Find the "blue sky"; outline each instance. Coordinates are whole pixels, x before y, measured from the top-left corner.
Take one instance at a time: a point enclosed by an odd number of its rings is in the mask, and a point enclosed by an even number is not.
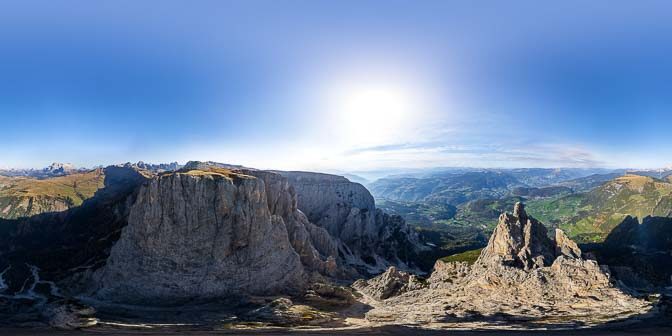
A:
[[[212,160],[265,168],[321,170],[361,170],[400,167],[472,166],[491,167],[660,167],[672,164],[672,111],[672,6],[665,1],[563,1],[559,3],[523,1],[27,1],[0,3],[0,167],[41,167],[55,160],[85,166],[143,160],[152,162]]]

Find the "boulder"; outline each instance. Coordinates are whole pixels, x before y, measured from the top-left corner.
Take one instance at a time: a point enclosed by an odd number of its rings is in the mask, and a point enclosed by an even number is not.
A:
[[[416,276],[396,269],[395,267],[390,267],[387,271],[380,275],[368,280],[364,280],[360,279],[353,284],[353,287],[363,293],[377,300],[383,300],[406,292],[423,288],[426,284]]]

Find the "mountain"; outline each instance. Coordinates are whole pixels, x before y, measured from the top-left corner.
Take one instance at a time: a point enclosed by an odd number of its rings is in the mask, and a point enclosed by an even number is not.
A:
[[[301,214],[292,213],[292,201],[281,199],[290,193],[270,195],[272,185],[265,183],[264,179],[253,175],[212,167],[200,170],[183,170],[160,175],[151,179],[139,189],[136,201],[130,209],[127,225],[112,248],[106,265],[91,274],[86,291],[91,295],[103,300],[128,303],[147,301],[159,302],[201,299],[231,295],[265,295],[297,292],[305,286],[305,271],[299,255],[292,245],[286,220],[295,220]],[[314,248],[311,252],[319,259]]]
[[[660,179],[664,179],[672,175],[672,169],[668,167],[668,168],[651,169],[647,170],[631,170],[627,171],[628,174],[646,176]]]
[[[613,171],[608,169],[592,168],[554,168],[550,169],[546,168],[518,168],[520,169],[502,170],[512,175],[527,186],[534,187],[542,187],[561,184],[564,182],[582,178],[592,175],[596,175],[612,173]]]
[[[511,196],[517,196],[535,198],[545,198],[552,197],[564,194],[569,194],[573,193],[573,189],[565,186],[549,186],[545,187],[516,187],[511,190]]]
[[[91,198],[98,189],[102,188],[105,177],[102,168],[86,172],[79,172],[63,176],[38,179],[31,177],[10,177],[0,176],[0,218],[11,219],[21,217],[27,217],[47,212],[57,212],[81,205],[85,200]]]
[[[406,323],[429,326],[501,326],[502,321],[536,327],[589,326],[646,314],[653,309],[653,304],[628,295],[627,289],[616,288],[605,268],[586,257],[579,247],[558,229],[550,238],[544,226],[530,215],[521,204],[515,204],[513,214],[500,214],[498,223],[482,224],[494,232],[474,263],[437,262],[429,279],[414,274],[428,251],[417,233],[399,216],[380,210],[366,188],[341,176],[307,172],[267,171],[227,164],[192,162],[175,171],[156,172],[130,164],[101,168],[102,186],[89,198],[67,210],[11,219],[0,219],[0,324],[28,323],[32,325],[77,328],[95,325],[99,319],[125,324],[154,323],[190,324],[215,328],[257,325],[295,327],[308,325],[350,327]],[[491,206],[471,201],[474,211],[491,212]],[[422,211],[452,211],[435,205]],[[613,273],[624,277],[623,265]],[[641,244],[628,240],[619,244]],[[344,288],[357,278],[364,279]]]
[[[326,230],[341,243],[338,253],[350,264],[367,273],[380,273],[392,264],[405,269],[414,268],[413,262],[422,245],[416,232],[406,224],[402,217],[388,214],[377,208],[373,197],[365,187],[358,183],[354,183],[341,176],[307,172],[278,172],[285,177],[296,192],[298,209],[305,213],[309,221]]]
[[[92,197],[67,210],[8,220],[0,220],[0,302],[14,318],[43,318],[58,325],[80,326],[92,323],[90,305],[109,303],[162,306],[170,304],[218,299],[244,303],[246,298],[261,295],[309,295],[331,298],[342,296],[347,302],[351,295],[330,285],[382,271],[391,266],[414,271],[416,255],[424,248],[415,232],[398,216],[388,215],[376,208],[372,197],[364,187],[339,176],[302,172],[272,172],[230,165],[190,162],[180,170],[157,173],[131,165],[110,166],[100,170],[104,185]],[[13,306],[25,313],[18,314]],[[6,312],[0,307],[0,317]],[[51,311],[59,311],[56,318]]]
[[[425,202],[429,201],[444,202],[457,206],[473,200],[500,198],[507,196],[548,197],[555,196],[562,193],[570,193],[579,190],[588,190],[587,186],[597,180],[605,181],[616,176],[611,171],[600,169],[574,169],[570,168],[554,169],[529,168],[527,169],[487,169],[477,170],[473,169],[465,171],[450,170],[417,176],[402,176],[382,178],[368,185],[375,197],[394,201],[417,202]],[[596,176],[596,171],[603,174]],[[609,176],[605,179],[602,175]],[[589,176],[593,176],[584,181]]]
[[[530,202],[529,209],[543,220],[553,223],[566,230],[571,237],[575,237],[582,242],[594,242],[601,241],[619,224],[629,215],[641,218],[651,215],[669,217],[672,213],[672,182],[647,176],[628,174],[611,180],[588,192],[575,194],[553,199]]]
[[[522,204],[517,203],[512,214],[503,213],[488,243],[474,263],[438,261],[431,276],[426,281],[391,268],[376,278],[358,281],[353,285],[367,300],[373,309],[366,313],[366,320],[379,323],[411,323],[445,328],[453,325],[463,327],[492,327],[501,326],[503,322],[516,324],[520,327],[534,327],[541,328],[592,326],[629,317],[648,314],[653,308],[651,303],[631,296],[628,288],[621,288],[612,283],[608,270],[594,261],[584,259],[580,248],[560,230],[556,230],[553,238],[549,238],[545,226],[526,213]]]
[[[0,176],[13,177],[29,177],[36,178],[40,179],[68,175],[77,172],[84,172],[88,170],[84,168],[77,168],[73,165],[68,163],[52,163],[51,165],[42,169],[0,169]]]
[[[368,185],[373,195],[377,197],[396,201],[427,202],[427,201],[448,203],[454,205],[458,205],[474,199],[501,197],[508,194],[513,187],[525,186],[511,174],[492,171],[482,171],[480,172],[470,172],[459,174],[450,174],[425,178],[386,178],[380,179]]]
[[[183,167],[177,162],[165,163],[155,164],[151,163],[147,163],[140,161],[134,164],[129,164],[139,169],[148,170],[157,173],[171,171],[175,171]]]
[[[566,181],[561,182],[557,185],[567,187],[571,189],[575,192],[586,192],[591,190],[609,181],[625,174],[621,172],[613,172],[615,173],[599,174],[594,174],[587,176]]]

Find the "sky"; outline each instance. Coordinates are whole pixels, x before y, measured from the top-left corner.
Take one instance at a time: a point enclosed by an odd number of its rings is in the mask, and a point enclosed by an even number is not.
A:
[[[125,1],[22,1],[0,2],[0,168],[43,167],[52,162],[69,162],[82,167],[139,161],[158,162],[209,160],[263,168],[326,171],[333,170],[354,171],[394,168],[457,167],[593,167],[650,168],[672,165],[672,5],[667,1],[342,1]]]

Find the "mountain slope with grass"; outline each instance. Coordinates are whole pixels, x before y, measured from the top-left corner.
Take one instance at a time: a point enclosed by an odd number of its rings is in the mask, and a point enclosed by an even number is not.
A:
[[[26,217],[47,212],[62,211],[82,204],[84,200],[92,197],[97,190],[103,187],[104,181],[104,175],[103,170],[98,169],[87,172],[79,173],[43,179],[38,179],[30,177],[12,177],[0,176],[0,218],[12,219],[22,217]]]
[[[561,227],[572,237],[582,242],[598,242],[604,240],[609,233],[628,216],[643,218],[650,215],[668,217],[672,214],[672,182],[668,179],[659,179],[647,176],[629,174],[615,178],[586,193],[580,193],[561,197],[553,199],[539,200],[529,203],[529,211],[552,225]]]

